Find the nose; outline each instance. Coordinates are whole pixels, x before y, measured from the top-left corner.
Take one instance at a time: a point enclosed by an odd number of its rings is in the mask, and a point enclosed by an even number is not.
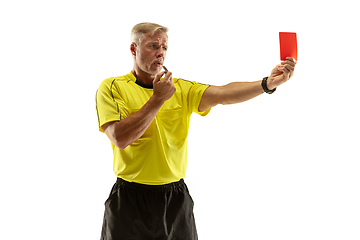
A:
[[[165,52],[163,48],[160,48],[156,55],[157,58],[161,58],[159,57],[164,58],[165,58]]]

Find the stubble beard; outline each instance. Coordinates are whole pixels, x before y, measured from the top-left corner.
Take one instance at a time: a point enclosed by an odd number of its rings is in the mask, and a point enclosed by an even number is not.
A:
[[[159,70],[151,70],[152,65],[156,62],[161,62],[159,63],[163,64],[163,60],[160,58],[156,58],[158,59],[154,59],[151,63],[147,64],[146,68],[146,72],[149,74],[154,75],[160,72],[161,71],[161,67],[159,66],[157,69]]]

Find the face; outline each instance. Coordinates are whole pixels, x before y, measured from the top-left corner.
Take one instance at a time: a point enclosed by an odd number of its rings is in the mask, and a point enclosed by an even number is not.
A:
[[[165,33],[161,31],[157,31],[151,36],[145,34],[142,39],[140,46],[136,46],[133,42],[135,54],[135,63],[142,71],[147,73],[151,75],[155,75],[162,70],[162,66],[165,60],[167,49],[168,48],[167,41],[167,37]]]

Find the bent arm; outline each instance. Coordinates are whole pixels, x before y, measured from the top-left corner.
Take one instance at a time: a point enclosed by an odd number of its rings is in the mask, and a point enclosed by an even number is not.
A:
[[[144,133],[151,123],[162,106],[163,102],[156,100],[153,96],[149,100],[139,111],[120,121],[112,122],[105,123],[102,128],[112,143],[118,148],[123,149],[140,138]]]
[[[155,78],[153,82],[153,87],[154,91],[152,96],[150,98],[139,111],[135,113],[120,121],[105,123],[107,124],[102,125],[103,130],[114,145],[119,148],[123,149],[140,138],[145,132],[155,117],[166,100],[167,100],[175,93],[176,89],[173,83],[172,76],[172,72],[161,72],[156,74]],[[164,73],[165,75],[164,79],[160,81],[161,77]]]
[[[244,102],[262,94],[264,92],[261,83],[263,81],[257,81],[253,82],[235,82],[222,86],[211,86],[204,92],[203,96],[199,105],[199,111],[201,112],[206,110],[219,104],[225,105],[229,104],[233,104],[237,103]]]

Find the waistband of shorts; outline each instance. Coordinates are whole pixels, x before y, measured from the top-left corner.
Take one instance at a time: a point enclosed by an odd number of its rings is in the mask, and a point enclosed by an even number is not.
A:
[[[129,182],[121,178],[117,178],[116,184],[129,188],[146,191],[166,191],[173,190],[177,188],[181,187],[185,185],[185,183],[183,179],[180,179],[179,181],[167,184],[159,185],[150,185],[137,183],[133,182]]]

